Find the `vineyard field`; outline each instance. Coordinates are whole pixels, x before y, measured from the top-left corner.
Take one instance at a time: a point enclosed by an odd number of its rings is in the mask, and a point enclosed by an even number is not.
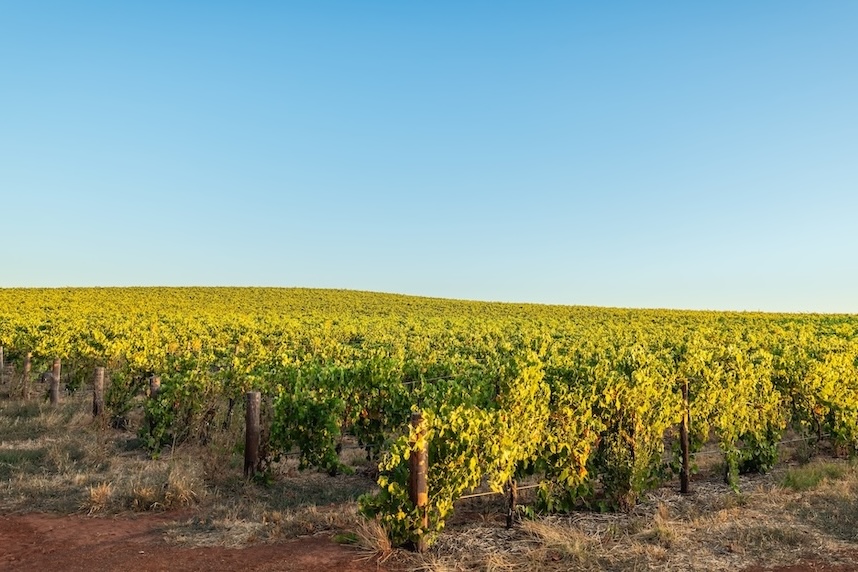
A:
[[[361,512],[378,520],[397,544],[436,538],[461,497],[481,487],[501,493],[526,480],[537,484],[538,511],[563,512],[582,507],[630,510],[644,492],[677,475],[679,428],[687,414],[691,454],[715,446],[723,456],[726,480],[736,485],[739,473],[769,470],[776,463],[778,444],[785,433],[827,442],[846,455],[858,450],[858,316],[621,309],[459,301],[340,290],[256,288],[75,288],[67,289],[0,289],[0,340],[6,363],[21,364],[29,353],[33,378],[16,380],[22,392],[59,357],[63,365],[63,380],[70,389],[88,384],[95,366],[108,370],[105,406],[112,419],[121,420],[156,375],[162,384],[156,398],[145,401],[147,427],[140,434],[150,452],[186,440],[204,441],[243,406],[246,391],[261,391],[268,421],[262,465],[285,454],[298,458],[301,465],[334,473],[350,471],[340,458],[344,443],[357,443],[378,466],[378,491],[361,498]],[[428,501],[418,508],[409,496],[409,457],[422,448],[428,449]],[[418,428],[409,423],[415,411],[423,415]]]

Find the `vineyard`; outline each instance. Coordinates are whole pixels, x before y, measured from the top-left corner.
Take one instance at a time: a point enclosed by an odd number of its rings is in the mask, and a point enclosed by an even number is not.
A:
[[[508,494],[513,512],[517,488],[524,482],[536,490],[534,510],[559,513],[577,509],[630,510],[645,492],[694,467],[694,454],[716,447],[722,457],[727,481],[736,486],[739,473],[767,471],[777,462],[778,446],[785,434],[828,444],[847,455],[858,449],[858,320],[855,316],[659,311],[468,302],[331,290],[231,288],[132,288],[124,289],[0,289],[0,344],[5,362],[14,366],[16,390],[22,395],[44,393],[37,379],[61,360],[60,381],[69,391],[88,386],[97,367],[105,367],[104,415],[120,428],[156,378],[161,383],[144,403],[146,424],[140,428],[140,438],[151,454],[185,441],[205,442],[243,412],[247,392],[261,392],[263,425],[259,457],[250,471],[262,475],[284,457],[298,458],[302,468],[316,468],[335,474],[352,470],[341,458],[344,447],[360,447],[378,468],[378,491],[360,498],[360,512],[379,521],[396,544],[426,545],[438,535],[459,499],[477,490]],[[414,499],[414,458],[425,454],[425,496]],[[682,433],[687,434],[687,461],[683,461]],[[30,375],[20,375],[28,362]]]

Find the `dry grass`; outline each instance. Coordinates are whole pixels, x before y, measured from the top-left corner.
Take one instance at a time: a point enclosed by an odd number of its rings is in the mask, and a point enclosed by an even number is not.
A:
[[[837,480],[843,478],[851,468],[843,463],[827,462],[822,461],[801,466],[790,468],[782,478],[781,483],[783,486],[798,491],[814,489],[824,480]]]
[[[583,564],[587,559],[587,555],[593,544],[598,542],[598,538],[587,535],[577,528],[566,524],[552,524],[547,522],[534,520],[522,522],[522,530],[533,537],[535,546],[528,553],[528,557],[537,562],[562,561],[572,564]]]
[[[680,495],[672,485],[652,492],[629,514],[576,513],[566,516],[540,516],[509,531],[498,522],[459,520],[445,531],[427,555],[397,555],[403,569],[443,570],[606,571],[658,570],[715,572],[740,570],[753,564],[791,565],[805,559],[858,569],[858,474],[843,461],[817,460],[803,470],[841,475],[820,480],[815,488],[799,491],[781,486],[785,475],[796,467],[781,467],[774,475],[741,476],[739,495],[721,482],[719,474],[702,475],[693,483],[691,495]],[[832,462],[843,470],[831,470]]]
[[[355,530],[355,541],[357,545],[362,551],[366,553],[366,559],[370,559],[375,558],[377,562],[382,563],[388,560],[394,551],[387,532],[383,526],[376,520],[360,519]]]
[[[858,472],[852,464],[828,458],[803,465],[782,465],[771,475],[741,477],[739,495],[721,482],[718,464],[713,461],[692,484],[692,495],[678,495],[675,484],[652,492],[629,514],[574,513],[570,515],[543,515],[508,530],[503,525],[504,499],[491,497],[460,503],[455,517],[426,555],[417,555],[392,547],[381,525],[358,517],[355,498],[375,487],[372,479],[362,475],[331,477],[318,473],[297,471],[294,460],[275,465],[266,483],[248,482],[242,477],[241,427],[214,433],[205,447],[186,445],[165,451],[157,460],[142,452],[134,432],[113,430],[91,420],[88,395],[82,391],[56,409],[37,401],[0,401],[0,512],[42,511],[100,516],[135,511],[176,511],[176,520],[162,529],[168,541],[193,546],[240,546],[320,533],[338,533],[340,540],[354,543],[366,556],[392,568],[433,571],[559,571],[696,570],[708,572],[739,570],[751,564],[794,564],[805,558],[848,566],[858,566]],[[359,469],[367,469],[359,450],[346,459]]]
[[[104,511],[110,506],[110,501],[113,494],[113,488],[111,483],[101,483],[101,484],[89,486],[89,498],[82,508],[87,509],[89,515]]]
[[[117,515],[129,511],[166,511],[193,508],[195,514],[165,528],[168,539],[193,545],[241,546],[249,542],[269,541],[325,531],[356,530],[364,523],[357,516],[355,498],[375,486],[371,480],[358,476],[332,478],[316,473],[297,474],[294,461],[275,466],[271,481],[266,486],[246,481],[242,476],[241,429],[214,433],[207,446],[191,445],[168,449],[155,460],[140,448],[133,425],[129,431],[111,429],[91,418],[88,392],[65,397],[58,409],[37,400],[0,401],[0,513],[36,511],[95,515]]]

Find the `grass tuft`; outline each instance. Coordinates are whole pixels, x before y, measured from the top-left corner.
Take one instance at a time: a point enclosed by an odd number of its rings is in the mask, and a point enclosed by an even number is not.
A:
[[[89,496],[87,501],[82,508],[88,511],[89,515],[105,511],[110,505],[113,492],[113,487],[111,483],[99,483],[101,484],[89,486]]]
[[[790,468],[783,477],[781,481],[782,486],[797,491],[804,491],[817,488],[820,483],[825,480],[835,480],[843,478],[847,472],[847,468],[845,465],[831,462],[817,462],[798,467]]]
[[[677,532],[671,522],[669,507],[661,501],[657,506],[655,513],[652,520],[652,525],[650,529],[643,534],[645,536],[664,548],[669,548],[677,536]]]
[[[522,523],[522,529],[535,540],[537,546],[530,551],[530,558],[539,562],[555,562],[560,561],[582,563],[587,559],[588,548],[592,545],[592,540],[585,534],[574,527],[547,523],[537,520],[529,520]]]
[[[393,553],[393,547],[390,541],[387,531],[379,521],[374,519],[360,519],[355,534],[355,542],[360,549],[368,554],[367,558],[376,558],[379,563],[385,562]]]

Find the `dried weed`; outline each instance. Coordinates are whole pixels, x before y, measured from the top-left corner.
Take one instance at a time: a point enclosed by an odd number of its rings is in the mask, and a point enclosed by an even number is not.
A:
[[[89,496],[86,503],[81,507],[90,515],[106,510],[110,505],[111,498],[113,494],[113,488],[111,483],[99,483],[101,484],[89,486]]]

